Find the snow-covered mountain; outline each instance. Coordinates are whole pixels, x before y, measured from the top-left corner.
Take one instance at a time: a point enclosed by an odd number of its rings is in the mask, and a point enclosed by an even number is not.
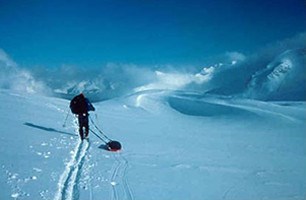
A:
[[[233,96],[261,100],[306,100],[306,85],[304,84],[306,80],[306,46],[301,44],[287,45],[288,42],[273,50],[269,49],[250,56],[245,56],[237,52],[226,53],[224,56],[208,63],[203,66],[191,67],[183,66],[179,67],[167,66],[146,67],[133,65],[124,65],[108,64],[100,69],[88,69],[66,66],[60,68],[48,69],[43,68],[37,69],[24,69],[17,65],[4,51],[0,51],[0,88],[16,91],[25,91],[29,93],[38,93],[68,99],[81,92],[85,93],[89,97],[95,102],[114,98],[147,90],[181,90],[199,93],[207,93],[217,95]],[[306,35],[302,35],[296,41],[305,41]]]
[[[267,99],[274,100],[272,99],[291,100],[305,100],[306,96],[306,87],[304,86],[306,81],[306,49],[299,49],[287,51],[280,55],[265,68],[257,72],[253,75],[251,80],[248,86],[246,94],[248,97],[260,99]]]
[[[70,99],[77,94],[79,94],[83,92],[86,93],[87,96],[91,97],[92,100],[97,101],[102,100],[102,97],[100,100],[99,97],[102,93],[104,89],[103,87],[97,85],[95,82],[91,81],[82,81],[80,82],[69,82],[65,87],[58,89],[54,89],[54,95],[62,98],[69,99]]]
[[[287,50],[279,55],[273,56],[268,59],[263,56],[261,57],[250,58],[239,64],[231,65],[218,65],[213,67],[213,73],[211,76],[210,81],[197,87],[197,90],[202,89],[202,90],[211,94],[217,94],[231,96],[238,96],[251,99],[266,100],[306,100],[306,88],[305,84],[306,78],[306,55],[305,47],[301,49]]]
[[[295,50],[287,51],[278,57],[265,68],[257,72],[253,75],[248,87],[246,94],[248,97],[261,99],[292,100],[290,99],[297,100],[301,99],[302,100],[306,98],[306,87],[303,86],[305,82],[306,78],[306,50],[304,49]]]
[[[306,53],[305,49],[296,49],[294,50],[288,50],[273,58],[268,62],[258,61],[258,59],[246,59],[240,55],[239,59],[230,54],[231,61],[228,60],[223,62],[204,67],[194,72],[165,71],[159,70],[152,71],[146,75],[147,81],[132,81],[134,76],[138,76],[139,74],[134,75],[130,74],[120,74],[126,78],[120,79],[116,78],[118,74],[99,76],[93,79],[69,82],[59,88],[53,89],[53,95],[68,99],[81,92],[85,93],[95,101],[99,101],[116,97],[136,92],[148,90],[185,90],[206,93],[223,95],[238,96],[246,98],[264,100],[306,100],[306,87],[304,83],[306,80]],[[125,79],[130,80],[125,83]]]
[[[0,129],[0,184],[1,188],[0,199],[81,199],[113,199],[128,200],[145,199],[149,200],[172,199],[191,199],[195,200],[212,199],[272,199],[305,199],[306,195],[306,137],[305,133],[306,107],[305,102],[266,102],[201,94],[182,91],[173,92],[165,90],[143,91],[94,104],[97,113],[91,113],[91,118],[110,138],[120,141],[123,146],[122,152],[116,153],[104,150],[102,141],[91,133],[89,141],[79,142],[75,117],[69,114],[66,122],[69,101],[61,99],[31,94],[24,94],[6,90],[0,90],[0,101],[1,124]],[[91,128],[97,132],[91,122]]]

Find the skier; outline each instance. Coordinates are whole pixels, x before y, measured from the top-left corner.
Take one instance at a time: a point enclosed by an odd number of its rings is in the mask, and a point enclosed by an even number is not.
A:
[[[79,134],[82,141],[84,138],[88,138],[89,130],[89,124],[88,115],[89,117],[88,111],[95,111],[95,109],[88,99],[86,98],[85,97],[83,93],[81,93],[73,98],[70,103],[70,108],[72,112],[78,116],[79,132]],[[84,127],[85,129],[85,136],[84,133]]]

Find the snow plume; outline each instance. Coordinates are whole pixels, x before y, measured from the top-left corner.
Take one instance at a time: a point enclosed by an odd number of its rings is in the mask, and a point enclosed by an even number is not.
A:
[[[145,67],[141,67],[131,64],[120,64],[108,63],[107,65],[100,68],[93,68],[89,69],[65,65],[58,68],[47,69],[43,68],[36,68],[33,72],[35,77],[39,77],[39,80],[44,81],[46,85],[52,89],[53,95],[68,99],[81,92],[82,92],[93,101],[100,101],[132,93],[134,88],[147,84],[154,80],[153,71],[150,69]]]
[[[58,68],[47,69],[43,68],[37,68],[32,70],[35,77],[38,77],[38,80],[43,81],[48,87],[52,89],[54,95],[64,98],[69,99],[75,95],[82,92],[93,101],[100,101],[136,92],[147,90],[161,89],[166,90],[171,90],[188,89],[189,84],[203,84],[209,81],[213,74],[213,68],[204,68],[195,73],[187,72],[183,69],[180,71],[176,70],[171,66],[157,66],[151,67],[139,66],[132,64],[121,64],[109,63],[105,66],[101,67],[101,69],[93,68],[89,70],[84,68],[69,66],[65,65]]]
[[[188,73],[167,73],[159,71],[155,71],[155,75],[156,81],[147,85],[142,86],[135,89],[135,91],[139,91],[156,89],[177,90],[186,88],[186,87],[192,83],[201,84],[208,82],[211,78],[214,70],[215,69],[211,67],[209,68],[205,68],[199,73],[194,74]]]
[[[0,88],[4,88],[30,92],[46,92],[50,91],[53,96],[70,99],[75,95],[82,92],[93,101],[100,101],[136,92],[147,90],[187,90],[193,92],[235,96],[246,98],[253,98],[263,100],[306,100],[305,70],[306,32],[290,39],[265,47],[255,54],[247,56],[237,51],[227,52],[222,55],[207,59],[202,66],[171,66],[167,65],[153,66],[140,66],[132,64],[123,64],[109,63],[99,68],[86,68],[64,65],[59,67],[47,68],[31,68],[31,71],[22,69],[2,50],[0,50]]]
[[[234,65],[238,63],[243,62],[246,58],[247,57],[243,54],[238,52],[227,52],[225,55],[227,56],[232,65]]]
[[[31,93],[46,93],[49,91],[42,82],[36,81],[30,72],[24,69],[22,69],[18,68],[17,64],[11,59],[9,57],[1,48],[0,51],[0,88],[13,90],[15,91]]]
[[[16,67],[16,63],[12,60],[9,57],[6,53],[6,52],[1,49],[0,50],[0,63],[1,69],[3,68],[7,68]]]

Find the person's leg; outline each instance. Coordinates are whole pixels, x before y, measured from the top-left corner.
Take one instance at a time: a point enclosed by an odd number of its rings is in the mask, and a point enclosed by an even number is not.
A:
[[[83,116],[81,115],[78,116],[79,130],[79,134],[82,141],[84,139],[83,126]]]
[[[89,132],[89,123],[88,116],[87,114],[84,118],[84,122],[85,132],[85,136],[87,139]]]

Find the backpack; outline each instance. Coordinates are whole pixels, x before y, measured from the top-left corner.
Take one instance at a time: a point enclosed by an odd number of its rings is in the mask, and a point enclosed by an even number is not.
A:
[[[86,102],[84,96],[80,95],[79,95],[75,97],[71,100],[70,104],[70,108],[72,113],[75,114],[87,113],[87,107]]]

